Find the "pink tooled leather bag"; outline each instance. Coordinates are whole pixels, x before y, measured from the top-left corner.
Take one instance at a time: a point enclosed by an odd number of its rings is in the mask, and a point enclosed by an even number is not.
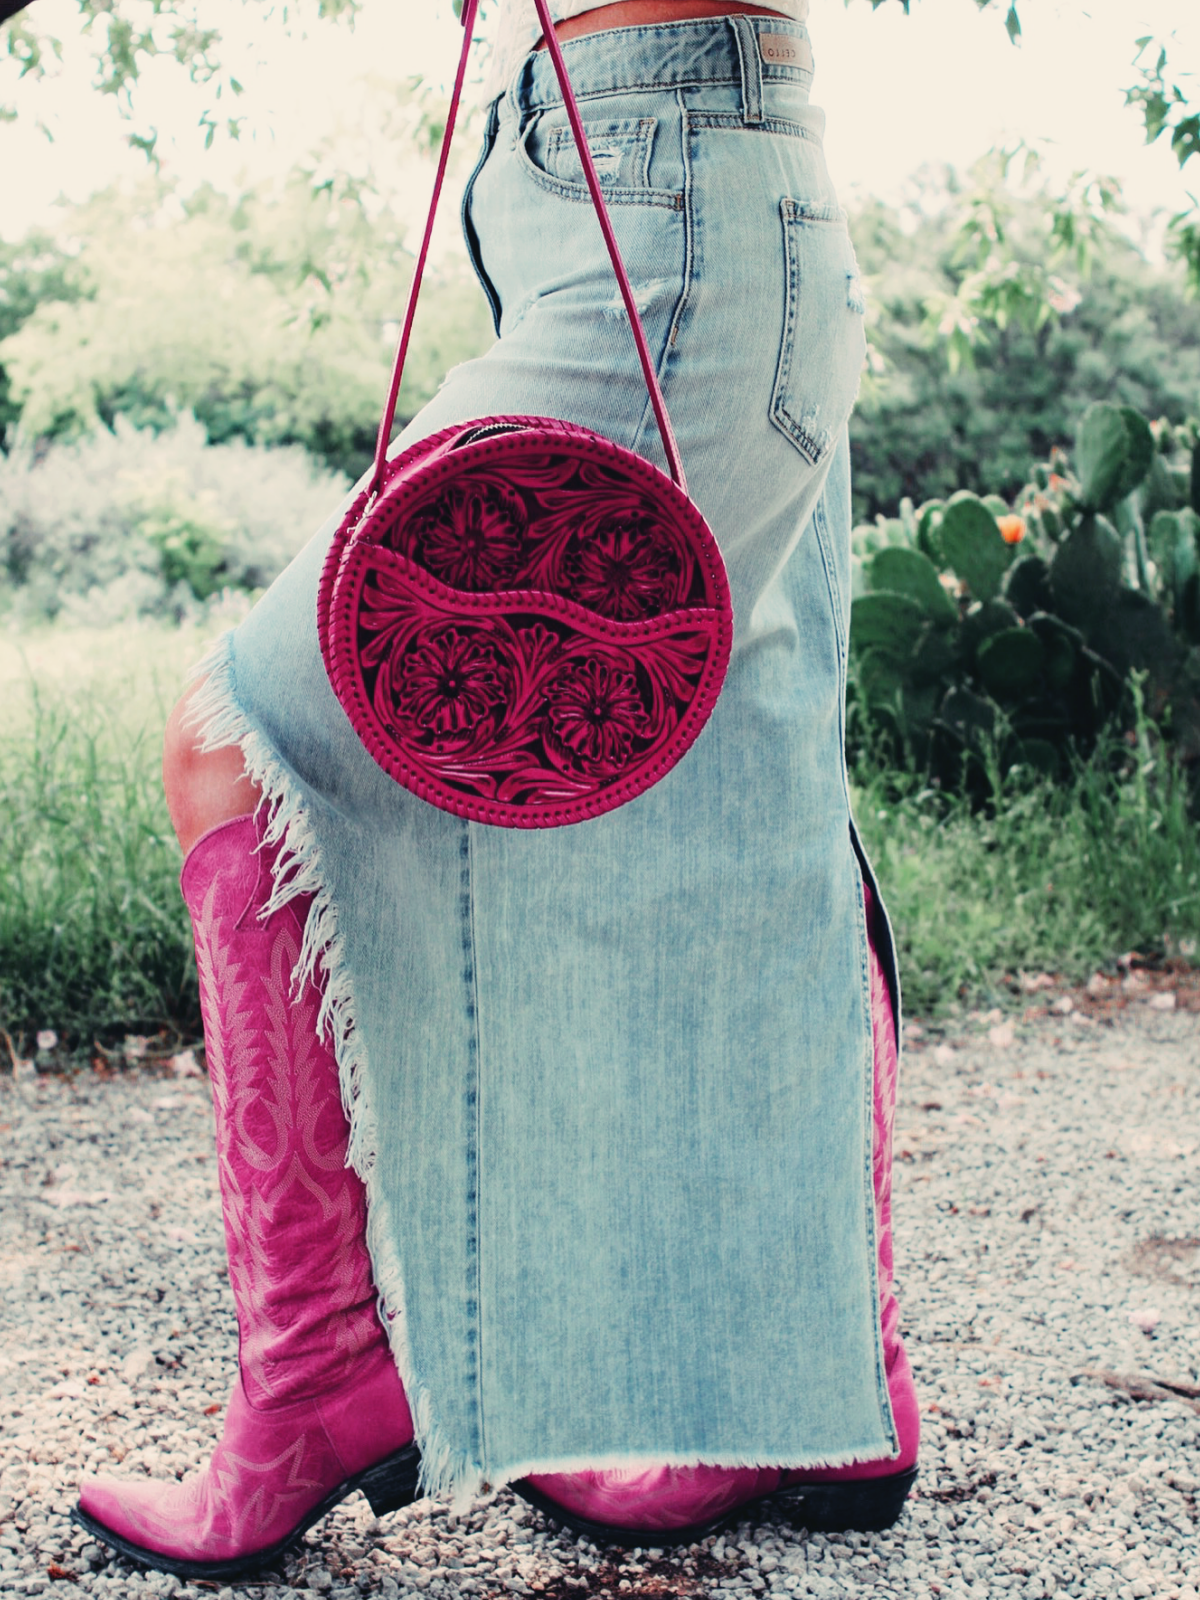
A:
[[[635,453],[569,421],[500,415],[447,428],[387,461],[386,450],[462,89],[478,0],[463,6],[464,41],[427,225],[401,334],[370,481],[344,518],[327,556],[318,593],[318,627],[323,658],[333,690],[370,755],[401,785],[444,810],[485,823],[527,828],[557,826],[598,816],[637,796],[665,775],[689,748],[712,712],[724,681],[732,642],[732,610],[723,560],[706,522],[688,497],[682,463],[545,0],[535,1],[594,203],[618,280],[670,468],[669,477]]]

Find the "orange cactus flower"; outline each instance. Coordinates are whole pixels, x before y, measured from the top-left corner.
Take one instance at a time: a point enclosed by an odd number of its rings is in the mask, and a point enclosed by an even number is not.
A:
[[[1018,544],[1025,538],[1026,528],[1024,519],[1017,515],[1012,514],[999,517],[997,521],[1002,537],[1007,544],[1012,545]]]

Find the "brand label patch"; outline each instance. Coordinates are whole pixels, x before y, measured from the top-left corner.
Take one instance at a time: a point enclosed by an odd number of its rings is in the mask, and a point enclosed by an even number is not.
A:
[[[765,64],[780,65],[809,70],[813,68],[813,56],[811,47],[807,40],[779,34],[761,33],[759,37],[760,53]]]

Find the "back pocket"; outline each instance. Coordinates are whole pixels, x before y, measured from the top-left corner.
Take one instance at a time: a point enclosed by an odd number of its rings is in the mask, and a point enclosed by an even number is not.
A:
[[[820,464],[835,443],[852,410],[858,391],[866,350],[862,285],[844,213],[835,205],[783,200],[781,206],[784,240],[786,304],[782,346],[771,406],[771,420],[812,466]]]

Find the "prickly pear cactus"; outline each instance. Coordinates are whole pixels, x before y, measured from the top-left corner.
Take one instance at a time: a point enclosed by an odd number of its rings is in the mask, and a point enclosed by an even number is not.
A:
[[[1122,540],[1112,526],[1104,517],[1088,512],[1057,547],[1050,568],[1050,583],[1058,612],[1069,622],[1088,630],[1102,619],[1112,604],[1121,585],[1124,559]]]
[[[1091,511],[1110,512],[1140,485],[1150,471],[1155,455],[1154,439],[1147,420],[1133,408],[1097,402],[1087,410],[1079,427],[1076,452],[1084,506]]]
[[[1200,770],[1200,424],[1150,424],[1133,409],[1100,402],[1083,414],[1072,458],[1059,448],[1032,469],[1029,483],[1013,502],[964,492],[919,506],[904,502],[900,516],[855,531],[855,598],[852,608],[852,723],[884,731],[895,759],[916,761],[947,782],[963,782],[989,752],[1007,766],[1019,763],[1044,774],[1065,770],[1071,749],[1086,753],[1106,724],[1132,711],[1131,674],[1144,673],[1151,712],[1160,716],[1175,697],[1177,727],[1196,731],[1194,758]]]
[[[938,534],[941,550],[949,568],[966,583],[972,595],[979,600],[989,600],[998,593],[1005,573],[1014,558],[1015,546],[1005,541],[993,510],[975,495],[964,492],[953,496],[943,510]]]

